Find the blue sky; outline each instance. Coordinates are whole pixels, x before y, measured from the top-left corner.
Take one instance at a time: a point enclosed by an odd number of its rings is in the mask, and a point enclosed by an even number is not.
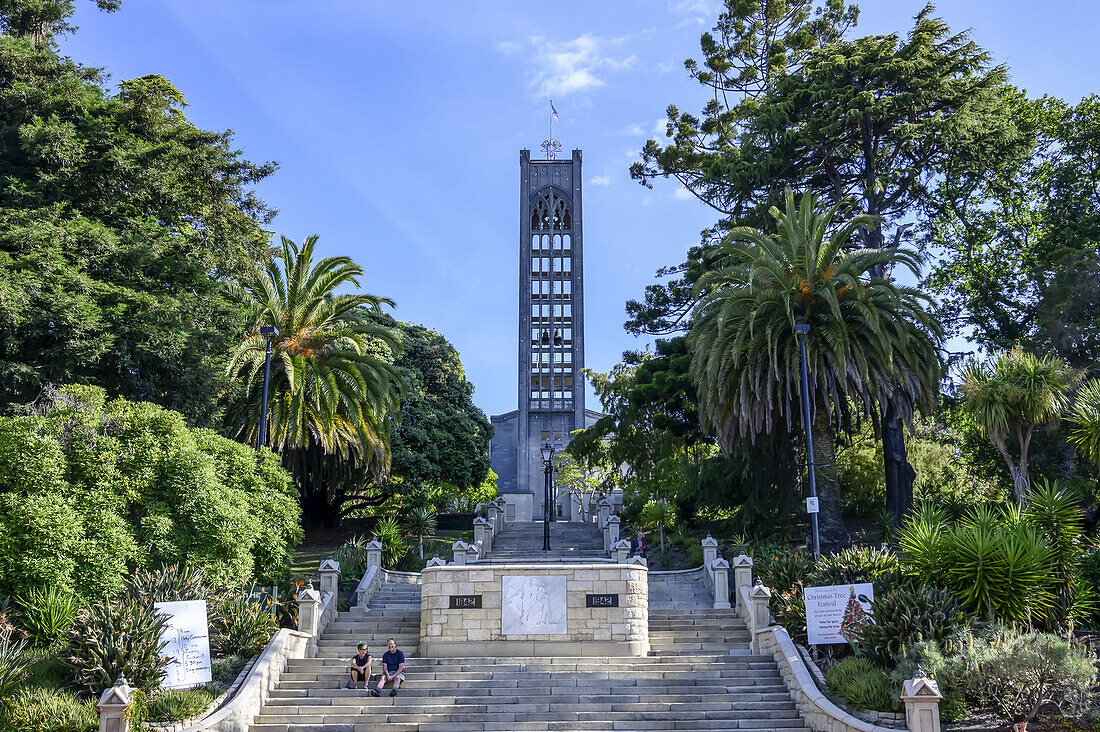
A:
[[[234,130],[236,143],[252,161],[276,160],[281,170],[258,188],[262,197],[280,212],[272,228],[296,240],[316,232],[323,254],[348,254],[367,269],[363,289],[397,300],[396,317],[441,331],[459,349],[479,405],[489,414],[515,409],[517,372],[518,156],[523,146],[536,151],[547,135],[547,98],[553,97],[561,119],[555,130],[565,149],[584,149],[587,364],[598,370],[610,369],[624,351],[645,345],[622,330],[625,300],[639,297],[658,267],[675,264],[716,216],[669,181],[650,191],[630,180],[627,170],[646,139],[657,135],[668,103],[697,112],[704,96],[683,71],[682,60],[698,56],[698,37],[718,16],[715,0],[623,0],[596,2],[369,2],[362,0],[124,0],[120,13],[100,14],[91,2],[79,2],[77,33],[62,42],[62,50],[80,62],[105,68],[114,82],[156,72],[170,79],[188,98],[190,120],[205,128]],[[1094,52],[1100,5],[1091,1],[955,0],[939,4],[938,13],[956,29],[972,28],[975,39],[1011,69],[1013,81],[1035,95],[1052,94],[1074,101],[1095,91]],[[922,0],[869,0],[862,3],[858,34],[906,31]]]

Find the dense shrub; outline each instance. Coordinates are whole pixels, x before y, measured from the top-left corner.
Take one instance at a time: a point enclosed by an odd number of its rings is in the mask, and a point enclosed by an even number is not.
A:
[[[346,591],[356,588],[366,569],[367,563],[366,539],[357,535],[340,546],[333,553],[333,558],[340,566],[339,588]]]
[[[887,548],[852,547],[822,558],[813,568],[806,583],[815,586],[827,586],[869,582],[874,584],[876,594],[888,591],[897,585],[901,579],[901,562],[897,556]]]
[[[974,508],[955,525],[950,525],[941,510],[925,505],[907,521],[899,532],[898,540],[906,558],[906,570],[926,584],[945,584],[957,594],[966,609],[982,614],[988,619],[1026,622],[1051,606],[1050,546],[1015,506],[1000,508],[981,506]]]
[[[163,565],[155,569],[147,570],[138,570],[126,581],[126,594],[132,598],[148,603],[205,600],[208,594],[208,588],[202,573],[182,565]]]
[[[215,697],[208,691],[200,688],[184,690],[162,690],[150,697],[147,704],[148,712],[147,720],[151,722],[169,722],[187,719],[198,715],[205,711]]]
[[[918,644],[896,669],[895,678],[911,674],[917,665],[940,682],[941,686],[961,695],[970,707],[993,710],[1007,720],[1021,714],[1032,720],[1045,704],[1053,704],[1061,714],[1070,715],[1083,711],[1089,705],[1088,692],[1096,677],[1095,658],[1083,648],[1050,634],[1020,632],[995,625],[990,632],[966,632],[943,643],[928,641]]]
[[[211,668],[213,681],[218,684],[229,685],[241,673],[251,660],[251,656],[247,655],[232,655],[221,658],[212,659]]]
[[[856,656],[846,658],[828,668],[825,675],[829,689],[854,708],[888,712],[894,710],[896,706],[892,681],[885,671],[866,658]]]
[[[21,689],[13,695],[4,708],[2,718],[5,732],[96,732],[99,727],[99,716],[93,699],[81,699],[70,691],[30,687]]]
[[[124,674],[132,686],[146,690],[158,687],[168,661],[161,653],[165,645],[160,638],[166,622],[165,616],[156,612],[151,604],[125,597],[117,600],[105,600],[79,612],[69,632],[70,654],[66,662],[72,682],[76,687],[97,695]]]
[[[19,609],[19,625],[33,640],[38,645],[48,645],[62,637],[71,625],[80,607],[78,600],[70,591],[52,587],[36,588],[16,599]]]
[[[873,622],[863,624],[859,630],[857,646],[861,654],[875,659],[884,667],[894,667],[907,649],[924,640],[943,640],[965,623],[965,616],[955,595],[951,591],[925,586],[913,588],[897,588],[877,597],[872,603]]]
[[[73,385],[53,394],[38,415],[0,418],[0,596],[24,594],[39,586],[71,591],[87,602],[119,593],[131,568],[187,564],[218,586],[254,579],[274,584],[287,574],[291,551],[301,537],[296,490],[274,454],[233,442],[210,431],[189,429],[180,414],[149,404],[107,399],[103,390]]]
[[[27,660],[24,655],[26,648],[26,641],[22,639],[8,639],[0,638],[0,700],[5,699],[14,692],[27,675]]]
[[[383,566],[391,569],[397,566],[401,559],[406,555],[408,551],[401,528],[397,521],[392,518],[386,518],[379,522],[375,529],[376,537],[382,545],[382,558]]]
[[[755,551],[753,555],[754,574],[775,592],[785,592],[796,587],[801,587],[808,576],[813,565],[812,557],[805,551],[791,551],[781,548],[770,551]]]
[[[244,592],[236,592],[227,594],[215,600],[210,622],[210,639],[212,650],[219,655],[225,656],[242,654],[249,655],[260,651],[279,627],[268,600],[254,600]]]

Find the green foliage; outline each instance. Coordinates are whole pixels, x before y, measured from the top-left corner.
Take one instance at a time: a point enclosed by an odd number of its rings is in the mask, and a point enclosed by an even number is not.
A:
[[[397,521],[392,518],[387,518],[378,522],[375,528],[375,536],[382,545],[382,557],[383,567],[393,569],[407,553],[407,547],[404,539],[404,535]]]
[[[424,559],[423,545],[424,539],[435,535],[437,524],[437,518],[434,512],[423,506],[417,506],[409,510],[404,517],[405,530],[411,535],[417,538],[419,558]]]
[[[665,540],[664,535],[665,527],[673,525],[676,520],[675,507],[663,500],[651,501],[644,506],[641,513],[641,519],[644,526],[648,528],[659,528],[661,552],[665,552]]]
[[[212,659],[211,664],[212,677],[214,682],[226,685],[230,684],[241,673],[251,660],[252,655],[232,655],[225,657]]]
[[[987,363],[972,361],[963,369],[961,389],[965,397],[965,406],[984,435],[988,437],[1005,461],[1013,480],[1017,499],[1022,505],[1028,501],[1031,489],[1028,473],[1028,458],[1031,441],[1036,429],[1041,426],[1056,426],[1069,405],[1070,392],[1081,377],[1061,359],[1055,356],[1037,356],[1017,348],[995,353]]]
[[[367,566],[367,552],[366,548],[367,540],[363,537],[357,536],[346,541],[334,551],[332,557],[340,566],[339,588],[344,591],[354,589],[362,578]]]
[[[254,600],[244,592],[228,592],[214,600],[210,621],[210,640],[212,652],[222,656],[243,655],[248,656],[259,652],[278,629],[278,623],[275,617],[269,600]]]
[[[955,525],[948,524],[943,511],[925,506],[905,522],[898,536],[899,545],[906,556],[906,571],[928,585],[945,584],[957,594],[966,609],[983,615],[989,619],[1024,622],[1039,616],[1050,604],[1050,546],[1038,532],[1027,523],[1019,510],[1010,507],[1001,509],[983,506],[972,509]]]
[[[897,287],[871,275],[880,268],[897,266],[919,272],[921,257],[908,247],[845,250],[857,233],[873,226],[874,220],[864,214],[833,225],[839,207],[818,211],[816,196],[807,192],[797,204],[793,191],[786,189],[783,211],[773,208],[774,234],[746,227],[732,229],[715,251],[716,268],[700,276],[694,289],[698,299],[687,341],[693,353],[691,372],[697,386],[704,426],[715,431],[724,449],[801,421],[800,341],[795,332],[796,321],[806,321],[812,329],[805,337],[811,404],[815,411],[810,425],[818,469],[819,523],[826,543],[844,539],[835,474],[834,423],[847,430],[853,423],[853,405],[878,411],[890,407],[907,423],[916,409],[928,411],[935,405],[941,367],[937,351],[943,330],[925,309],[926,298],[912,288]]]
[[[5,707],[0,718],[7,732],[96,732],[99,728],[99,715],[95,708],[95,699],[80,699],[76,694],[65,690],[30,687],[18,690]]]
[[[282,456],[282,465],[292,473],[301,495],[306,524],[332,528],[339,519],[342,502],[356,485],[386,476],[390,467],[389,415],[397,411],[399,394],[404,385],[388,356],[400,350],[399,335],[372,320],[384,304],[394,304],[386,298],[364,293],[335,294],[339,286],[358,286],[364,270],[347,256],[329,257],[314,261],[315,235],[307,237],[301,246],[283,236],[274,262],[256,265],[240,285],[230,287],[231,296],[248,315],[245,338],[230,352],[228,373],[244,385],[244,397],[235,404],[231,417],[235,432],[255,444],[258,437],[267,348],[271,354],[270,392],[267,408],[267,445]],[[259,332],[261,327],[274,327],[277,333],[270,337]]]
[[[184,414],[193,425],[219,426],[231,383],[224,373],[225,355],[242,330],[242,316],[224,292],[224,282],[243,271],[249,262],[269,260],[265,227],[274,214],[253,194],[253,187],[276,170],[273,164],[252,164],[234,147],[230,133],[201,130],[186,120],[184,95],[158,74],[110,84],[102,71],[78,65],[42,41],[54,30],[65,30],[72,0],[4,0],[0,5],[0,24],[15,36],[0,36],[0,149],[4,150],[4,192],[0,213],[0,411],[34,400],[47,384],[90,383],[129,399],[151,401]],[[118,6],[113,0],[96,0],[101,6]]]
[[[69,591],[50,586],[37,588],[15,599],[19,609],[19,623],[21,628],[26,631],[37,645],[46,646],[61,638],[71,625],[80,607],[78,599]]]
[[[20,684],[27,677],[27,660],[24,655],[28,644],[25,639],[15,639],[7,637],[0,637],[0,704],[19,688]]]
[[[942,641],[966,624],[967,620],[954,593],[934,587],[919,585],[913,588],[899,587],[876,597],[872,604],[873,623],[864,623],[860,628],[857,647],[860,653],[874,659],[883,667],[891,668],[900,661],[907,651],[923,640]]]
[[[34,416],[0,418],[0,594],[18,595],[42,586],[71,591],[86,601],[119,593],[132,569],[186,564],[216,586],[254,579],[273,583],[288,571],[291,551],[301,537],[296,495],[288,476],[272,453],[261,453],[204,429],[189,430],[180,414],[149,404],[107,399],[102,389],[71,385],[43,397]]]
[[[160,654],[166,644],[160,638],[166,622],[165,616],[155,611],[152,605],[124,597],[116,600],[104,600],[80,611],[69,631],[70,654],[66,662],[74,686],[96,696],[124,675],[133,687],[149,690],[159,686],[168,660]]]
[[[126,581],[126,592],[130,597],[148,603],[205,600],[209,591],[201,572],[182,565],[164,565],[152,570],[138,570]]]
[[[1044,703],[1054,703],[1063,714],[1070,715],[1083,710],[1089,703],[1089,690],[1096,677],[1095,658],[1085,649],[1054,635],[1022,632],[995,626],[990,633],[965,633],[943,644],[927,641],[917,645],[895,672],[895,677],[911,673],[917,664],[945,688],[961,695],[970,705],[995,711],[1005,720],[1021,715],[1032,721]]]
[[[1077,393],[1070,418],[1076,424],[1070,438],[1092,462],[1100,466],[1100,379],[1091,379],[1085,383]]]
[[[885,671],[867,659],[858,656],[846,658],[829,667],[825,675],[830,690],[842,698],[854,708],[876,711],[893,712],[896,708],[893,685],[889,676]]]
[[[169,722],[187,719],[202,713],[210,704],[214,698],[210,692],[202,688],[182,690],[166,689],[157,692],[148,699],[148,722]]]
[[[1080,540],[1082,536],[1083,524],[1079,504],[1067,492],[1059,490],[1057,483],[1044,481],[1032,487],[1031,499],[1024,513],[1024,520],[1039,533],[1049,547],[1049,587],[1053,597],[1048,616],[1052,627],[1061,627],[1072,614],[1078,621],[1091,615],[1096,608],[1096,592],[1084,591],[1080,568],[1081,556]]]
[[[897,585],[901,578],[902,564],[897,556],[887,548],[851,547],[831,555],[823,556],[812,569],[809,582],[816,586],[826,586],[870,582],[874,584],[876,593],[884,592]]]
[[[812,555],[804,551],[790,551],[780,547],[759,547],[752,553],[754,574],[762,580],[764,584],[775,592],[786,592],[794,588],[801,590],[813,567]]]

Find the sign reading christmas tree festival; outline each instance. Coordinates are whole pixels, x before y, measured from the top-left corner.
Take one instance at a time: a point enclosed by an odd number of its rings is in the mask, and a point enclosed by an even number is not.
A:
[[[167,616],[167,622],[160,639],[167,643],[162,653],[175,661],[167,666],[163,686],[167,688],[186,688],[212,681],[206,601],[183,601],[179,602],[161,602],[153,604],[157,611]]]
[[[804,588],[808,642],[812,645],[846,643],[854,638],[859,625],[872,621],[871,604],[874,598],[873,584],[869,583],[854,584]]]

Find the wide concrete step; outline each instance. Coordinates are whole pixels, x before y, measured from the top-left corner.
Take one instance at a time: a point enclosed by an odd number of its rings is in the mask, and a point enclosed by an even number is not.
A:
[[[579,732],[617,730],[637,732],[679,732],[683,730],[706,730],[710,732],[732,732],[736,730],[753,729],[759,732],[810,732],[809,727],[746,727],[731,723],[712,720],[692,720],[671,725],[667,722],[656,720],[581,721],[487,722],[483,723],[463,722],[459,728],[453,721],[422,723],[403,721],[391,721],[377,718],[372,721],[349,724],[299,723],[292,725],[285,724],[259,723],[250,726],[251,732],[453,732],[460,730],[464,732]]]

